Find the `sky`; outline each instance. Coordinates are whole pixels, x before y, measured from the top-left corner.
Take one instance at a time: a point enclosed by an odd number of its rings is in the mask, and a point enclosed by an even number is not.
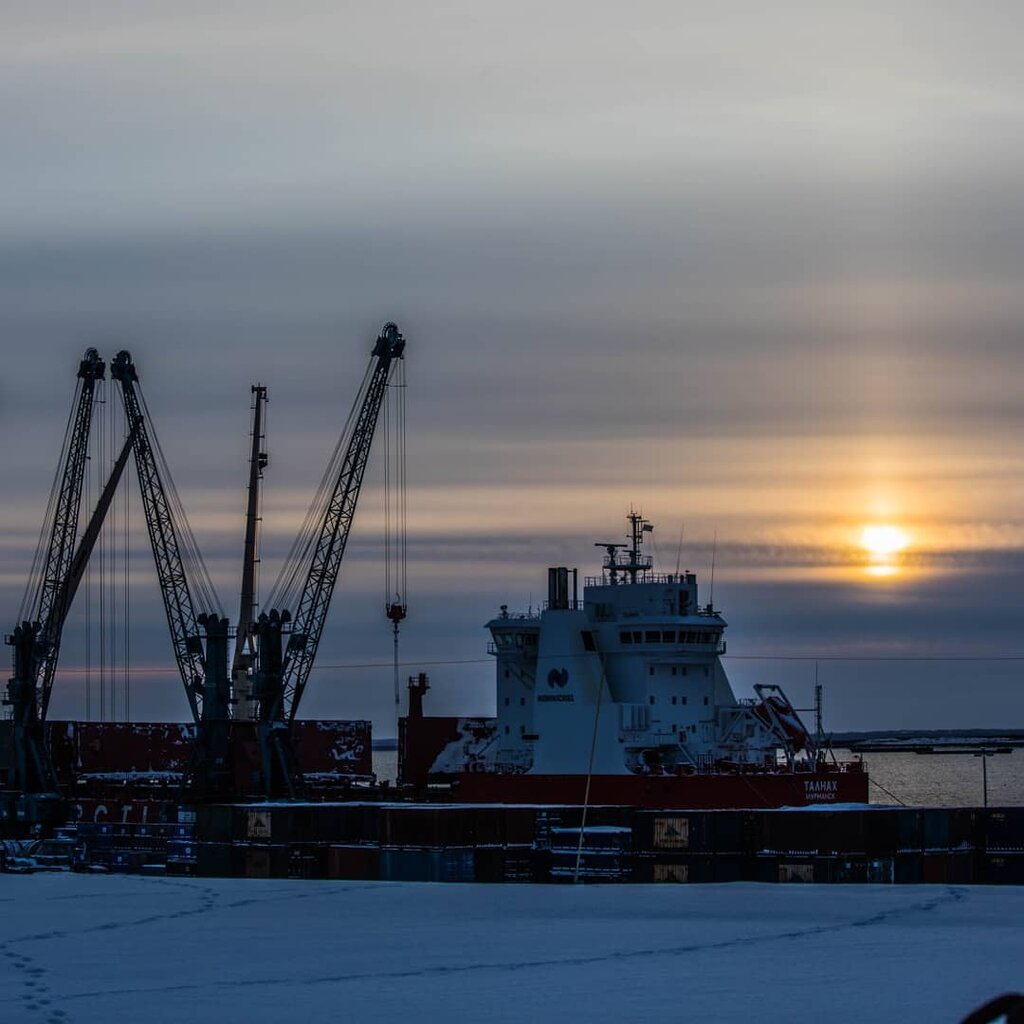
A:
[[[133,351],[156,429],[227,615],[237,609],[251,382],[270,390],[262,583],[271,583],[346,418],[380,324],[394,319],[408,338],[409,617],[401,636],[402,673],[430,672],[429,712],[489,714],[495,698],[483,624],[502,603],[523,610],[542,601],[548,564],[597,571],[595,541],[619,538],[630,506],[654,521],[657,569],[715,570],[714,601],[730,623],[727,668],[741,697],[757,682],[781,682],[803,706],[817,676],[825,687],[826,724],[837,729],[1021,725],[1024,418],[1024,205],[1024,108],[1017,4],[633,3],[110,3],[87,4],[6,2],[0,15],[0,162],[0,312],[3,529],[0,539],[0,606],[16,617],[84,348]],[[304,715],[374,719],[377,736],[393,735],[391,640],[384,614],[380,451],[372,461]],[[136,718],[185,718],[135,493],[131,507],[131,715]],[[69,623],[52,715],[83,717],[88,660],[93,717],[98,713],[99,586],[94,578],[88,644],[84,596]],[[882,526],[893,539],[901,549],[886,555],[864,549],[865,530]],[[122,712],[123,639],[114,639],[118,671],[114,715]]]

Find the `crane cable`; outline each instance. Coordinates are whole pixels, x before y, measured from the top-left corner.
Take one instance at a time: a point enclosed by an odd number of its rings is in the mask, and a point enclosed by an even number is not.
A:
[[[107,537],[106,522],[97,540],[96,553],[98,557],[99,572],[98,589],[98,617],[97,622],[98,644],[99,708],[100,722],[107,720],[106,708],[107,676],[106,670],[107,586],[106,559]],[[95,461],[98,475],[98,488],[101,492],[106,473],[106,405],[100,387],[94,414],[96,445]]]
[[[265,606],[282,610],[297,605],[309,566],[311,555],[320,533],[327,505],[333,493],[357,418],[370,383],[373,367],[372,359],[360,384],[357,395],[297,534],[285,558]]]
[[[392,624],[393,638],[393,667],[394,702],[397,730],[400,713],[399,651],[399,628],[407,613],[407,532],[405,366],[403,359],[399,364],[393,381],[388,384],[383,408],[385,445],[384,471],[385,613]]]
[[[153,419],[140,386],[135,384],[145,418],[148,424],[151,443],[167,498],[174,525],[177,530],[182,559],[189,584],[193,587],[200,601],[199,611],[214,612],[223,617],[223,606],[216,592],[212,579],[200,550],[172,476],[170,468],[153,425]]]

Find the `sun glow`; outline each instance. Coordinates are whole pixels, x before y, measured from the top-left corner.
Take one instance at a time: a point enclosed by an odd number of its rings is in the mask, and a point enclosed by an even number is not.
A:
[[[861,545],[869,554],[881,560],[887,559],[905,549],[909,543],[909,538],[905,532],[892,525],[872,525],[863,528],[860,541]]]
[[[899,555],[910,545],[910,539],[907,533],[896,526],[877,524],[866,526],[861,530],[860,545],[868,556],[868,563],[864,568],[866,575],[875,579],[891,578],[900,575]]]

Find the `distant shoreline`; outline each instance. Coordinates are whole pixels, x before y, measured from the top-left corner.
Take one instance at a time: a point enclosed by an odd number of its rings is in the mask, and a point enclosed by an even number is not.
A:
[[[913,729],[836,732],[829,735],[832,746],[849,749],[855,752],[889,750],[894,751],[933,750],[987,747],[1010,748],[1024,748],[1024,729],[945,729],[935,730]]]

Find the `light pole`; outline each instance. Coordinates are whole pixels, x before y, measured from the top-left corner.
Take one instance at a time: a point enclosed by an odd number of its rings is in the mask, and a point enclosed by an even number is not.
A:
[[[983,748],[973,754],[974,757],[981,758],[983,770],[983,806],[986,810],[988,806],[987,771],[987,758],[993,754],[1001,752]]]
[[[988,809],[987,758],[999,754],[1012,754],[1013,747],[991,747],[950,744],[945,747],[939,745],[911,748],[915,754],[930,755],[970,755],[977,758],[981,758],[983,771],[983,808]]]

